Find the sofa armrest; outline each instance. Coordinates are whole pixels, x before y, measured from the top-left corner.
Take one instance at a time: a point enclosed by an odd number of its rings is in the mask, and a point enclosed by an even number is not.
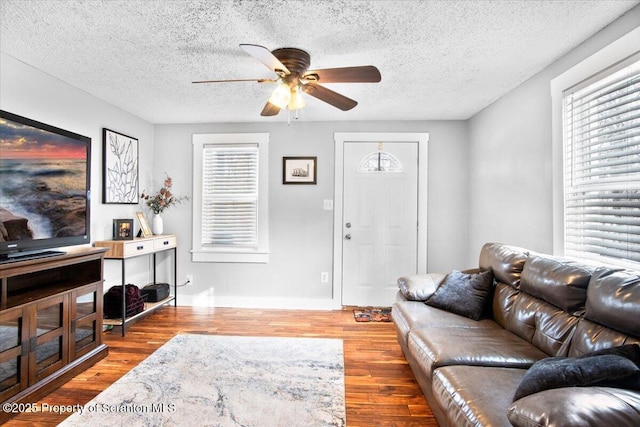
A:
[[[409,276],[401,276],[397,281],[400,291],[407,300],[416,301],[424,301],[432,295],[445,278],[447,274],[443,273],[430,273],[428,274],[421,274]]]
[[[616,388],[602,387],[570,387],[547,390],[524,397],[512,403],[509,407],[507,412],[509,420],[514,427],[553,426],[574,427],[626,426],[640,426],[640,393],[636,391]]]

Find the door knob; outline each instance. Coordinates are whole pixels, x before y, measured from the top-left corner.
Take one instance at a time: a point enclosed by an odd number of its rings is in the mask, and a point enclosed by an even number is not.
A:
[[[347,240],[351,240],[351,236],[350,234],[346,234],[344,238]]]

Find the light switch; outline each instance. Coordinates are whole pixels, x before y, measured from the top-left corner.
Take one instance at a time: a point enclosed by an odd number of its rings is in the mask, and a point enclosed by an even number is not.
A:
[[[331,199],[324,199],[323,204],[323,209],[326,210],[333,210],[333,200]]]

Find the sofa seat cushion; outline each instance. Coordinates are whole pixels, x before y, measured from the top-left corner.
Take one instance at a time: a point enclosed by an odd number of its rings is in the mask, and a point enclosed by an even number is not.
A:
[[[472,328],[501,329],[495,322],[489,319],[485,319],[477,321],[426,305],[422,302],[412,301],[401,301],[394,304],[392,310],[392,317],[398,332],[406,343],[408,333],[414,329],[427,328]]]
[[[526,341],[507,331],[498,327],[489,329],[475,328],[437,328],[412,330],[409,334],[407,346],[410,353],[427,375],[431,375],[435,369],[443,366],[460,365],[468,365],[493,367],[497,366],[528,369],[535,362],[549,356]]]
[[[579,388],[562,388],[548,390],[530,395],[514,402],[508,408],[508,418],[514,427],[552,426],[573,427],[599,427],[604,426],[631,427],[640,425],[640,393],[624,389],[600,387],[581,387]]]
[[[512,401],[513,392],[521,381],[526,371],[525,369],[494,367],[456,366],[441,367],[434,371],[432,384],[435,403],[447,417],[446,423],[438,422],[442,426],[475,426],[512,427],[507,417],[507,409]]]

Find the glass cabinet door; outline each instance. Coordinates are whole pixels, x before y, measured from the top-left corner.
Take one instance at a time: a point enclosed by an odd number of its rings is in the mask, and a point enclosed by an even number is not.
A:
[[[60,295],[37,303],[32,315],[30,353],[30,372],[31,376],[30,381],[38,381],[59,369],[67,363],[68,357],[67,347],[68,343],[68,334],[64,333],[68,314],[66,307],[66,301],[67,295]]]
[[[0,313],[0,401],[4,401],[14,395],[28,386],[28,348],[29,316],[24,316],[24,309],[15,309],[13,310],[7,310]]]
[[[100,326],[97,312],[98,305],[100,301],[98,296],[97,287],[93,285],[74,291],[71,295],[71,323],[70,346],[70,359],[72,360],[86,353],[97,346],[99,335]]]

